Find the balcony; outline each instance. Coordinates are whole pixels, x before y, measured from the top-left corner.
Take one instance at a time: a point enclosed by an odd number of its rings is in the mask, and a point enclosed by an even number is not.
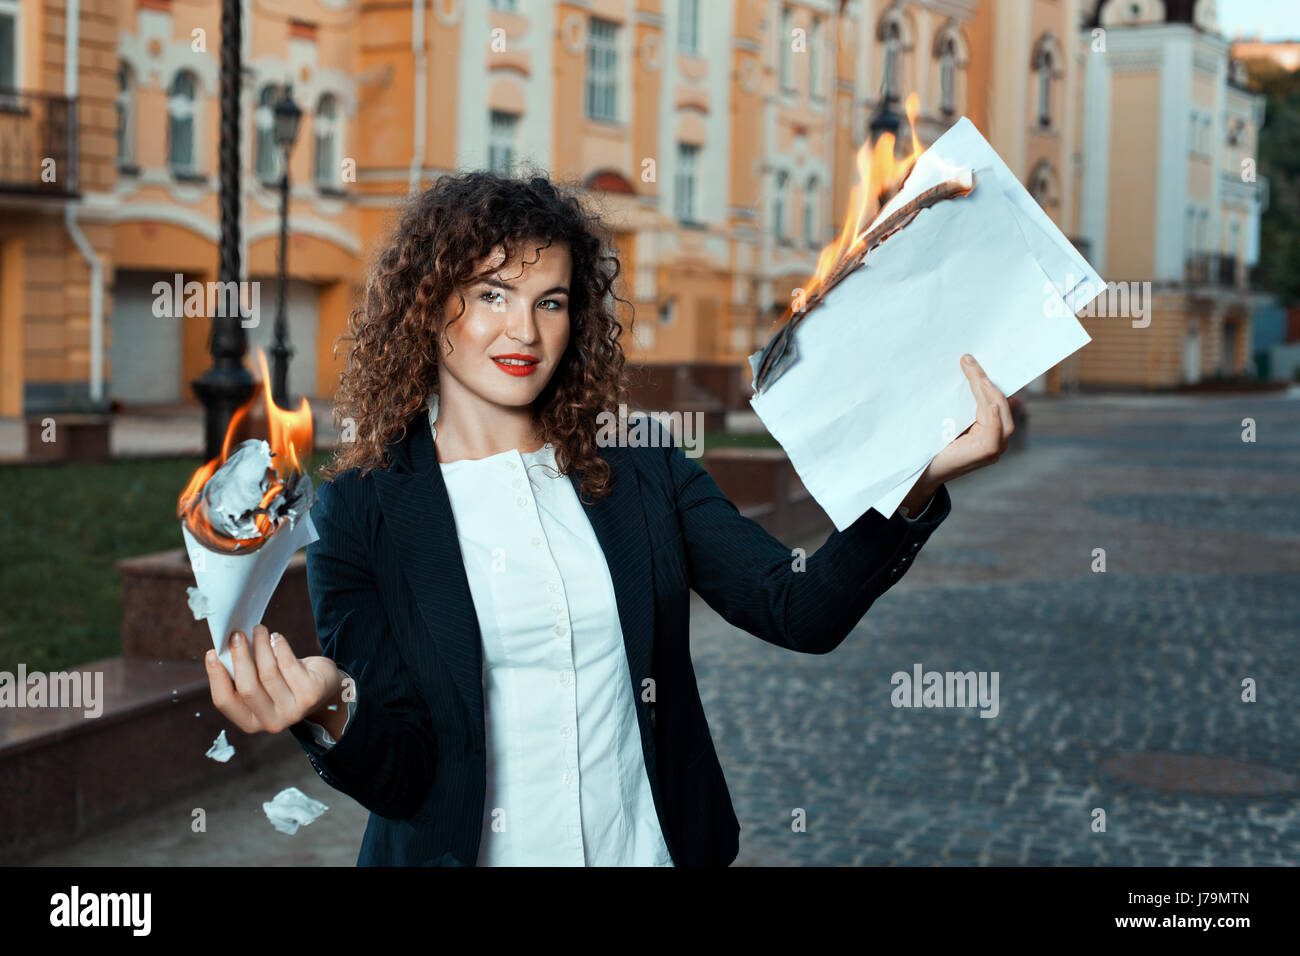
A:
[[[1189,284],[1211,286],[1230,289],[1246,289],[1245,270],[1239,267],[1239,259],[1235,256],[1216,254],[1197,254],[1188,258],[1185,264],[1185,281]]]
[[[76,101],[63,96],[0,87],[0,195],[35,195],[73,198],[77,193]]]

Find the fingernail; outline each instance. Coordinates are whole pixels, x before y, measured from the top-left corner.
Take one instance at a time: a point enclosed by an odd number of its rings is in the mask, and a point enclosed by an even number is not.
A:
[[[962,362],[969,364],[973,362],[973,358],[968,352],[962,356]]]
[[[237,632],[232,635],[231,641],[231,645],[236,647],[241,645],[242,641],[242,635]]]
[[[273,649],[279,640],[283,639],[283,636],[278,632],[273,632],[270,636],[270,645]]]
[[[205,653],[205,658],[208,663],[211,663],[215,658],[215,650],[210,649]]]

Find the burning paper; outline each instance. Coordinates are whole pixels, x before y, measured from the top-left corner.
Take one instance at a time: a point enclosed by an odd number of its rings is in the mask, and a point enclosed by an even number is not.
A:
[[[844,235],[835,248],[824,251],[804,309],[795,313],[765,348],[749,357],[757,391],[750,404],[786,452],[805,486],[841,531],[870,508],[891,516],[936,454],[975,420],[976,402],[958,359],[971,352],[1000,391],[1009,396],[1091,340],[1073,315],[1101,290],[1101,279],[1059,231],[970,122],[963,118],[919,157],[899,192],[885,203],[866,231]],[[857,229],[852,216],[845,229]]]
[[[315,497],[311,480],[299,465],[298,454],[310,455],[312,440],[312,416],[306,399],[293,414],[277,408],[271,399],[264,357],[259,354],[263,371],[263,394],[271,440],[248,439],[231,450],[231,442],[259,395],[233,417],[221,455],[197,471],[177,503],[181,529],[197,586],[187,589],[189,605],[196,619],[206,619],[219,658],[233,678],[233,665],[228,645],[229,636],[236,630],[250,639],[296,550],[318,539],[309,511]]]
[[[307,796],[294,786],[280,791],[273,800],[262,804],[264,811],[277,830],[292,836],[300,826],[309,825],[328,809],[326,805]]]

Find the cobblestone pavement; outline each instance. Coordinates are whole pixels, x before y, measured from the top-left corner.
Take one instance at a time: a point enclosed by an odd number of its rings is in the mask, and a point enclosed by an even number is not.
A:
[[[739,865],[904,864],[1297,865],[1300,861],[1300,666],[1295,658],[1300,628],[1300,401],[1278,397],[1110,397],[1031,398],[1028,448],[951,484],[953,511],[901,581],[881,598],[836,652],[822,656],[792,654],[731,627],[695,596],[691,641],[701,693],[742,829]],[[353,864],[367,812],[317,778],[296,744],[286,737],[283,758],[244,774],[233,763],[213,766],[213,787],[37,860],[41,864]],[[977,708],[894,708],[890,675],[919,663],[925,670],[998,672],[998,716],[981,719]],[[290,784],[327,803],[331,810],[292,837],[275,832],[259,805]],[[208,833],[190,833],[190,809],[208,809]],[[1242,442],[1242,418],[1254,419],[1257,441]],[[1256,684],[1258,702],[1241,702],[1243,679]],[[1094,572],[1095,549],[1104,549],[1105,573]],[[1105,813],[1105,832],[1092,832],[1097,808]],[[788,544],[815,548],[826,534]],[[807,821],[803,833],[791,828],[799,810]]]

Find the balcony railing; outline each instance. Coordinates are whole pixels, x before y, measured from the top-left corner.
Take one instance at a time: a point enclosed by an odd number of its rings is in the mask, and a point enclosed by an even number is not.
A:
[[[76,101],[63,96],[0,87],[0,194],[75,196],[77,191]]]
[[[1238,257],[1220,254],[1198,254],[1188,258],[1185,264],[1185,279],[1189,284],[1208,285],[1226,288],[1245,288],[1245,270],[1239,268]]]

